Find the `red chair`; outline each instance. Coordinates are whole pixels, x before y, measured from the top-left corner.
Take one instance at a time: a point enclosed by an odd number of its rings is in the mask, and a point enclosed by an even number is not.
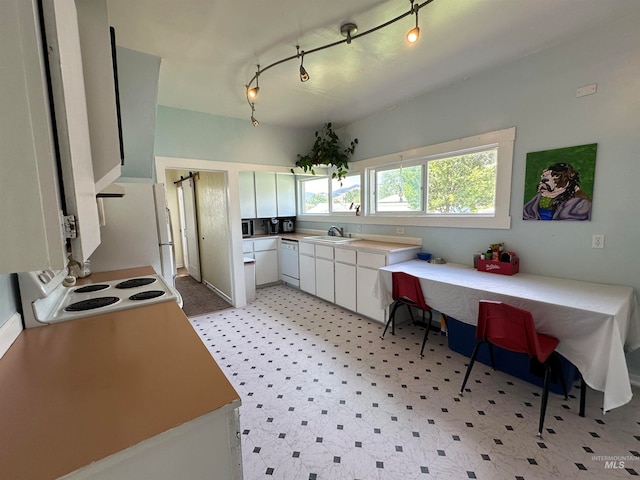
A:
[[[383,340],[390,323],[392,327],[391,335],[395,335],[395,315],[398,308],[403,305],[407,306],[413,324],[425,328],[425,332],[419,357],[423,358],[423,351],[428,337],[432,316],[431,307],[425,302],[421,286],[418,278],[404,272],[398,272],[392,272],[392,296],[394,303],[383,333],[380,338]],[[412,307],[419,308],[422,312],[422,321],[416,321],[413,315]],[[428,313],[428,320],[425,319]]]
[[[476,359],[479,348],[484,343],[488,343],[491,363],[494,369],[493,345],[513,352],[526,354],[531,358],[537,360],[544,368],[544,380],[539,423],[538,436],[542,437],[542,433],[552,373],[552,362],[558,355],[555,349],[560,341],[556,338],[536,332],[532,314],[529,312],[504,303],[485,300],[480,300],[479,305],[479,311],[476,332],[477,342],[472,354],[460,391],[460,397],[462,395],[470,373]],[[567,400],[567,393],[562,369],[558,368],[565,397]]]

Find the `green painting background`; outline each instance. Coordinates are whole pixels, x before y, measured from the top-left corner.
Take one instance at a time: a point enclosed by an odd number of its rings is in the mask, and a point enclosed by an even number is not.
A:
[[[579,173],[581,190],[585,192],[593,203],[593,190],[595,171],[595,164],[597,148],[597,143],[535,152],[531,152],[527,154],[525,179],[524,200],[523,205],[532,199],[537,193],[537,185],[540,180],[540,176],[543,170],[556,163],[562,162],[571,164],[575,170]]]

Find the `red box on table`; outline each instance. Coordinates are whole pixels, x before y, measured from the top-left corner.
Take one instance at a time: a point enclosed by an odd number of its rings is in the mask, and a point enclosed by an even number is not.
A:
[[[512,275],[519,272],[519,258],[515,256],[512,256],[509,262],[505,262],[490,260],[478,260],[478,271],[494,273],[506,275]]]

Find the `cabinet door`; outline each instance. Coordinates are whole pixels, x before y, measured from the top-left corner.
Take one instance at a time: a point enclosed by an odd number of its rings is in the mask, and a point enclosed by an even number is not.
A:
[[[50,71],[51,87],[57,133],[59,156],[67,215],[75,215],[79,234],[70,241],[74,258],[80,262],[87,260],[100,243],[100,230],[93,169],[89,127],[78,22],[77,10],[73,0],[49,0],[42,3]]]
[[[257,251],[254,253],[256,273],[256,285],[258,286],[276,282],[279,280],[279,269],[277,250],[271,250],[267,251]]]
[[[22,0],[2,0],[0,4],[0,15],[2,26],[0,30],[0,112],[0,150],[2,154],[0,217],[2,224],[0,231],[0,273],[7,273],[48,269],[62,269],[66,265],[65,248],[60,218],[60,202],[46,83],[41,55],[42,47],[35,2]]]
[[[254,172],[255,182],[256,218],[268,218],[277,217],[278,214],[277,209],[276,188],[275,173],[267,172]]]
[[[276,175],[277,197],[277,209],[279,217],[291,217],[296,216],[295,187],[295,178],[293,174],[277,173]]]
[[[335,271],[335,303],[343,307],[356,312],[357,300],[357,296],[356,287],[357,283],[356,278],[356,266],[338,262],[336,262],[334,267]]]
[[[106,0],[76,0],[76,4],[81,45],[84,80],[86,95],[93,170],[96,192],[101,191],[120,176],[123,157],[121,148],[118,118],[114,67],[115,53],[112,49],[110,26]]]
[[[316,293],[315,257],[306,255],[300,255],[299,258],[300,282],[300,289],[308,293],[315,295]]]
[[[315,258],[316,266],[316,295],[321,298],[333,303],[335,299],[334,294],[334,261],[322,258]]]
[[[238,173],[239,177],[240,208],[242,219],[250,219],[257,218],[256,213],[255,191],[254,176],[253,172],[247,171],[242,171]]]
[[[378,270],[365,267],[357,266],[357,312],[373,319],[384,322],[385,318],[385,311],[379,305],[379,301],[374,295],[374,290],[378,275]]]

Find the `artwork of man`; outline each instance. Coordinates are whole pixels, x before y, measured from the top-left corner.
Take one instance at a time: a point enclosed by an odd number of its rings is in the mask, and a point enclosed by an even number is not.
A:
[[[528,188],[525,188],[525,203],[523,209],[523,220],[590,220],[592,200],[588,192],[592,192],[596,148],[596,144],[581,146],[528,154],[527,169],[527,176]],[[576,163],[580,165],[580,170],[584,169],[587,173],[587,183],[589,188],[585,189],[581,183],[582,179]]]
[[[580,188],[579,174],[569,163],[557,163],[550,166],[542,172],[537,188],[538,192],[523,208],[523,219],[552,220],[589,220],[591,208],[591,200]]]

